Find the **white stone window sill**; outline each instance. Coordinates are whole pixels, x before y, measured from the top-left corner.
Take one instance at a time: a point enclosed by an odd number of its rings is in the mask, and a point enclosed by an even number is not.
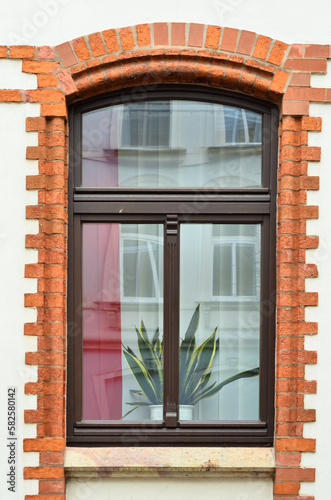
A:
[[[65,471],[68,478],[79,478],[132,477],[136,478],[147,477],[205,477],[209,476],[218,477],[273,477],[275,469],[275,454],[273,448],[241,448],[181,447],[177,448],[171,447],[133,447],[91,448],[67,447],[65,454]]]

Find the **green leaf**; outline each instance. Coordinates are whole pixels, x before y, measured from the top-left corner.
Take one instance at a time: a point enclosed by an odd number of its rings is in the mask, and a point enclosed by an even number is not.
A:
[[[256,368],[248,370],[238,373],[235,375],[225,380],[220,384],[223,387],[228,384],[240,379],[245,378],[251,378],[259,375],[260,369],[259,371],[259,367],[256,367]]]
[[[216,338],[217,326],[212,334],[208,338],[197,350],[198,352],[198,357],[197,364],[196,373],[202,376],[207,372],[208,372],[212,365],[215,353],[216,353],[216,344],[217,346]]]
[[[209,393],[211,396],[212,394],[210,394],[214,389],[215,391],[216,382],[214,382],[214,383],[201,392],[199,393],[201,394],[197,395],[196,396],[191,398],[191,405],[195,405],[197,402],[206,397],[208,397]],[[217,391],[221,389],[217,389],[216,392],[212,392],[214,393],[219,392]]]
[[[133,408],[126,413],[126,414],[122,416],[121,420],[122,420],[127,416],[130,414],[136,409],[142,406],[150,406],[150,403],[142,401],[138,401],[134,403],[130,402],[126,402],[126,404],[131,405],[135,405],[134,408]]]
[[[152,346],[154,350],[155,348],[155,346],[159,339],[159,328],[157,328],[154,334],[152,341]]]
[[[146,401],[136,401],[134,402],[126,402],[125,404],[132,406],[151,406],[150,402]]]
[[[140,328],[140,332],[146,342],[149,343],[149,340],[146,328],[145,327],[143,320],[141,320]]]
[[[130,354],[135,357],[137,357],[135,353],[133,351],[129,346],[125,347],[122,343],[123,347],[124,351],[125,350]]]
[[[211,367],[216,350],[216,336],[217,326],[212,334],[195,350],[191,357],[191,360],[188,366],[186,365],[185,373],[183,372],[184,379],[181,394],[182,400],[179,402],[185,401],[185,404],[190,404],[188,401],[192,400],[193,395],[201,383],[204,377]]]
[[[200,316],[200,303],[196,308],[193,314],[189,324],[184,338],[181,342],[180,347],[180,393],[184,397],[185,388],[187,381],[190,377],[191,373],[194,368],[193,364],[196,356],[196,340],[195,336],[199,324]]]
[[[189,360],[188,364],[185,363],[185,371],[182,371],[182,381],[180,393],[183,400],[187,401],[191,387],[191,385],[194,375],[197,361],[198,351],[195,349],[192,353]],[[181,398],[180,400],[180,404],[184,404]],[[187,404],[189,403],[184,403]]]
[[[140,395],[138,396],[144,396],[144,393],[140,390],[132,390],[132,389],[128,392],[134,396]],[[129,404],[128,402],[127,404]]]
[[[184,339],[187,343],[188,342],[194,337],[198,328],[199,323],[200,319],[200,304],[198,304],[193,314],[186,332],[185,335]]]
[[[162,364],[163,360],[163,345],[159,338],[155,344],[154,348],[153,348],[155,355],[158,360],[158,362]]]
[[[211,377],[212,372],[210,370],[210,372],[203,376],[201,380],[200,389],[204,388],[209,382]]]
[[[154,386],[157,397],[159,398],[161,394],[161,388],[159,371],[157,361],[154,354],[152,347],[149,342],[146,342],[140,331],[139,333],[137,329],[138,341],[138,346],[142,364],[143,364],[146,371],[148,375]]]
[[[133,355],[128,351],[124,350],[123,354],[131,371],[138,383],[145,396],[150,400],[152,404],[159,404],[159,402],[155,388],[145,367],[139,358]]]
[[[211,377],[211,372],[210,372],[205,375],[199,378],[198,382],[195,386],[195,389],[191,392],[189,401],[190,400],[191,401],[198,397],[206,386],[209,382]],[[187,403],[190,404],[192,403]]]
[[[190,377],[189,381],[186,382],[186,392],[190,393],[192,398],[195,392],[210,369],[213,361],[216,350],[216,342],[215,337],[217,329],[216,327],[214,331],[208,338],[204,343],[199,346],[197,350],[196,365],[194,371]]]
[[[149,370],[154,368],[155,363],[153,350],[150,343],[149,342],[148,337],[146,341],[146,336],[143,335],[141,329],[140,331],[136,328],[138,347],[141,358],[141,359],[145,365],[145,366],[148,372]]]
[[[158,399],[162,398],[162,367],[159,363],[157,358],[151,345],[149,342],[147,332],[142,321],[140,331],[136,330],[138,337],[138,346],[142,362],[149,376],[152,381],[155,388],[156,394]]]
[[[194,402],[191,404],[196,404],[200,399],[204,399],[205,398],[210,397],[218,392],[225,386],[233,382],[242,378],[249,378],[254,377],[259,375],[259,367],[252,369],[244,371],[232,376],[220,383],[216,385],[215,384],[215,383],[204,391],[198,398],[195,398]]]

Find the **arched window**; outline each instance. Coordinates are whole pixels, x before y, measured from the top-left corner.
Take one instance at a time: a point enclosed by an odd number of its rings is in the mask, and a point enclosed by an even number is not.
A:
[[[98,444],[233,444],[273,444],[275,246],[275,213],[278,109],[266,102],[199,86],[160,85],[156,87],[132,88],[73,105],[70,111],[70,211],[69,271],[68,442]]]

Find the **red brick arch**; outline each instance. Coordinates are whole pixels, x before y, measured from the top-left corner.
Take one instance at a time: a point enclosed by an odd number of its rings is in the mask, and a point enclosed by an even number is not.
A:
[[[257,97],[274,101],[280,100],[285,90],[290,71],[284,69],[283,64],[289,48],[286,44],[251,32],[198,24],[170,23],[155,23],[117,29],[111,29],[67,42],[56,47],[62,70],[57,73],[59,83],[69,102],[118,88],[155,83],[179,83],[202,84],[233,90]]]

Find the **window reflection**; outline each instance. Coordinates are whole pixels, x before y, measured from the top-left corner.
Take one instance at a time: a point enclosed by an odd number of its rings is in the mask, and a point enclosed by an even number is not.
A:
[[[122,122],[121,146],[130,148],[149,147],[170,147],[170,101],[145,101],[141,102],[129,103],[122,107],[122,113],[123,117]]]
[[[258,285],[260,277],[259,271],[260,263],[260,242],[257,233],[257,226],[251,225],[243,225],[239,226],[231,225],[214,225],[212,229],[213,260],[213,297],[221,297],[230,299],[245,300],[256,298],[258,290]]]
[[[245,109],[220,104],[177,100],[162,100],[127,103],[93,111],[83,114],[83,137],[82,182],[84,186],[97,187],[128,187],[135,186],[158,187],[203,187],[207,188],[236,187],[253,187],[261,185],[261,141],[262,115]]]
[[[122,300],[139,300],[143,298],[153,300],[160,300],[163,296],[163,271],[162,267],[163,257],[163,243],[162,238],[158,235],[154,225],[146,225],[138,229],[138,225],[124,225],[121,231],[121,249],[123,276],[122,295]]]

